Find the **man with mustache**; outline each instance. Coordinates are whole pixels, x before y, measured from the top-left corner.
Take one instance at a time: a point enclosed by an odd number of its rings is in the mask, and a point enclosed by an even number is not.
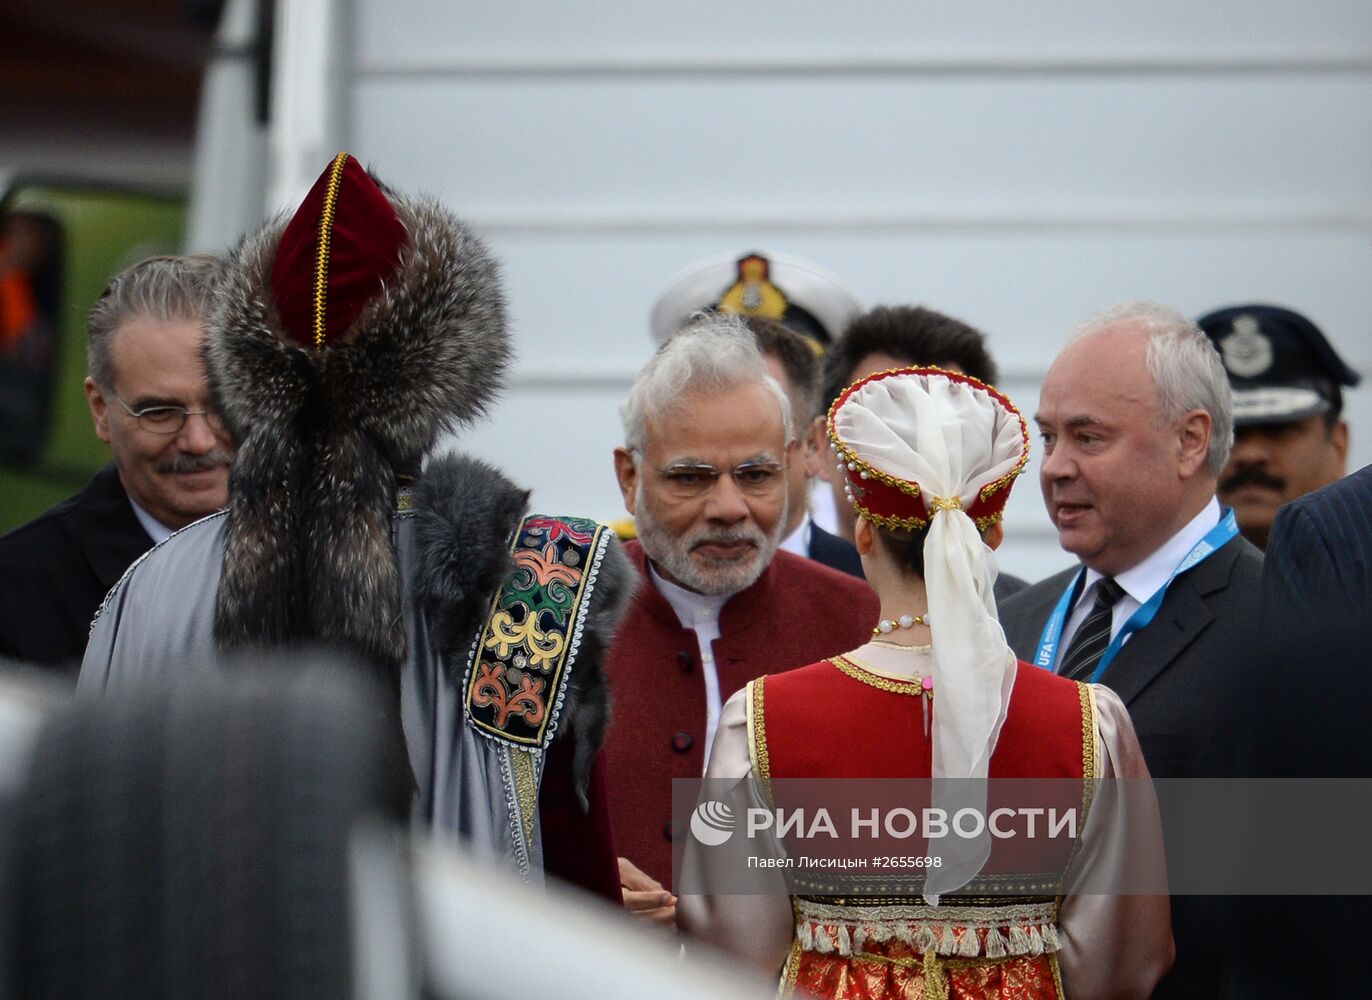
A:
[[[615,711],[606,746],[612,819],[627,907],[668,925],[674,921],[674,897],[663,888],[671,878],[673,840],[684,833],[672,824],[671,779],[702,777],[722,702],[753,678],[815,661],[869,638],[878,617],[877,598],[863,581],[777,548],[786,523],[788,462],[800,460],[788,398],[768,372],[752,332],[739,317],[704,315],[665,343],[638,376],[621,410],[626,439],[613,458],[626,509],[637,519],[638,540],[625,548],[643,578],[608,658]]]
[[[1198,323],[1220,352],[1234,395],[1235,444],[1219,482],[1219,500],[1235,509],[1240,529],[1247,539],[1264,551],[1279,507],[1345,476],[1348,450],[1348,425],[1342,418],[1342,386],[1355,387],[1360,378],[1341,358],[1318,327],[1306,317],[1291,310],[1270,305],[1246,304],[1219,309],[1201,317]]]
[[[80,664],[92,619],[106,594],[134,560],[173,532],[225,506],[234,446],[212,403],[201,354],[206,321],[222,261],[209,255],[149,258],[112,278],[93,308],[88,323],[88,372],[85,387],[97,437],[110,444],[114,459],[83,490],[0,539],[0,656],[72,670]]]

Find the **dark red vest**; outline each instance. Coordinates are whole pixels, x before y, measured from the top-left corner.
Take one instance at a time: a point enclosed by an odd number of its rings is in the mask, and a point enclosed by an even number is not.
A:
[[[608,660],[613,714],[605,751],[608,767],[611,817],[617,850],[664,885],[670,885],[672,850],[672,778],[699,779],[703,774],[706,717],[705,690],[695,632],[682,628],[674,610],[647,579],[647,562],[637,541],[624,546],[643,576],[632,606],[617,634]],[[722,700],[726,699],[752,679],[852,649],[868,639],[879,615],[879,603],[866,582],[780,550],[755,585],[729,599],[720,613],[720,638],[713,644]]]
[[[890,680],[844,664],[826,661],[768,678],[753,687],[754,736],[758,741],[759,770],[772,779],[831,778],[864,779],[930,778],[932,760],[931,740],[925,733],[919,684]],[[991,759],[988,808],[1053,807],[1060,816],[1079,808],[1074,828],[1078,835],[1084,826],[1091,789],[1079,779],[1096,776],[1094,711],[1088,687],[1019,661],[1008,713]],[[1038,884],[1026,893],[1042,894],[1049,881],[1056,882],[1076,845],[1070,837],[1050,845],[1022,837],[993,841],[992,856],[982,872],[986,875],[1033,873]],[[869,801],[890,807],[878,785],[844,787],[844,807],[864,801],[862,787],[870,788]],[[904,854],[923,854],[926,842],[922,835],[892,844]],[[1044,779],[1072,779],[1059,782],[1004,782],[999,779]],[[907,802],[917,811],[930,803],[925,799]],[[935,690],[932,704],[935,718],[939,703]],[[777,805],[788,790],[781,785]]]
[[[828,660],[765,679],[765,724],[773,778],[928,778],[931,772],[931,745],[925,735],[916,684],[909,685],[909,693],[884,690],[846,674]],[[1008,713],[991,760],[991,778],[1081,778],[1094,742],[1085,687],[1020,661]]]

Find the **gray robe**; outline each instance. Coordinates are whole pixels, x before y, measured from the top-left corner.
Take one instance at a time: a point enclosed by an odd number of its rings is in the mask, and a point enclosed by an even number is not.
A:
[[[471,664],[479,639],[474,628],[462,662],[455,663],[434,644],[438,631],[424,609],[433,605],[417,592],[426,585],[417,521],[420,511],[401,509],[393,515],[392,534],[402,582],[402,616],[408,654],[401,675],[401,716],[410,762],[418,787],[413,817],[440,833],[458,834],[477,854],[500,859],[529,881],[542,879],[542,846],[536,814],[538,791],[547,749],[560,723],[595,730],[604,719],[575,723],[571,713],[588,708],[592,716],[603,715],[603,690],[598,705],[575,685],[598,684],[599,657],[627,599],[633,573],[609,530],[598,530],[589,549],[579,615],[575,615],[560,685],[549,700],[546,738],[540,745],[521,745],[473,724],[466,698]],[[87,695],[133,686],[145,680],[184,677],[217,669],[220,657],[214,638],[216,599],[224,556],[228,513],[220,512],[180,530],[134,563],[105,599],[94,621],[77,689]],[[495,593],[488,591],[467,601],[480,609],[473,620],[483,627]],[[471,524],[454,525],[451,541],[473,544]],[[508,517],[522,532],[532,519],[519,522],[517,510]],[[510,548],[508,537],[493,542]]]

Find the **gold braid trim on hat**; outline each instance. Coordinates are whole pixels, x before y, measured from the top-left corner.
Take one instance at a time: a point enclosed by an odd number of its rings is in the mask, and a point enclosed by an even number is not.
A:
[[[854,505],[855,512],[857,517],[882,527],[897,531],[913,532],[922,530],[928,526],[930,521],[913,516],[906,518],[899,517],[892,515],[883,515],[866,510],[859,506]]]
[[[1028,426],[1023,414],[1011,404],[1007,398],[990,386],[985,386],[988,391],[1008,405],[1008,411],[1018,419],[1020,426],[1022,449],[1018,461],[1005,475],[983,487],[979,494],[980,500],[985,501],[1000,490],[1008,488],[1013,479],[1022,473],[1029,457],[1030,445]]]
[[[857,472],[866,472],[866,478],[873,479],[915,498],[920,498],[922,494],[920,486],[915,482],[896,478],[878,469],[863,459],[845,442],[838,435],[834,419],[835,413],[843,397],[841,393],[839,398],[834,400],[829,409],[826,422],[829,439],[845,465],[851,464]],[[860,503],[854,503],[858,516],[893,530],[917,531],[927,526],[928,520],[913,516],[906,518],[876,514],[863,509]],[[903,370],[902,368],[891,368],[885,372],[895,372]],[[863,378],[873,378],[871,374]]]
[[[315,271],[314,334],[316,350],[323,351],[326,335],[326,297],[331,245],[331,235],[343,171],[349,156],[347,152],[341,152],[333,159],[320,223],[319,244]]]
[[[1005,395],[990,385],[972,376],[933,365],[908,365],[872,373],[859,380],[864,382],[882,375],[902,372],[914,367],[948,374],[956,381],[963,382],[986,392],[1003,405],[1003,410],[1019,421],[1022,447],[1018,460],[1006,474],[982,487],[978,493],[979,500],[985,502],[998,492],[1007,488],[1024,470],[1029,458],[1030,446],[1028,425],[1022,414]],[[918,484],[889,476],[863,460],[838,436],[833,417],[847,390],[830,404],[826,421],[829,439],[845,463],[852,463],[857,471],[866,471],[867,478],[874,479],[914,497],[921,496]],[[863,510],[860,504],[854,503],[857,515],[883,527],[899,530],[916,531],[927,527],[930,521],[916,517],[903,518],[876,514]],[[939,510],[965,510],[959,497],[932,497],[927,502],[927,513],[931,516]],[[979,531],[985,531],[1004,518],[1002,512],[973,519]]]

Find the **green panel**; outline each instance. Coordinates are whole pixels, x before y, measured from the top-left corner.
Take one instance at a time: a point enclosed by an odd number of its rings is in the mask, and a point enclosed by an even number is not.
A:
[[[56,218],[64,230],[63,286],[55,364],[52,424],[43,456],[36,467],[24,470],[0,469],[0,533],[31,518],[52,502],[79,489],[94,471],[109,460],[108,447],[96,438],[85,398],[85,322],[90,310],[110,276],[150,254],[179,252],[184,240],[184,199],[103,186],[37,182],[16,185],[5,198],[3,208],[42,211]]]
[[[26,522],[44,510],[75,492],[84,484],[85,478],[74,487],[67,481],[17,470],[0,468],[0,528],[0,534]]]

